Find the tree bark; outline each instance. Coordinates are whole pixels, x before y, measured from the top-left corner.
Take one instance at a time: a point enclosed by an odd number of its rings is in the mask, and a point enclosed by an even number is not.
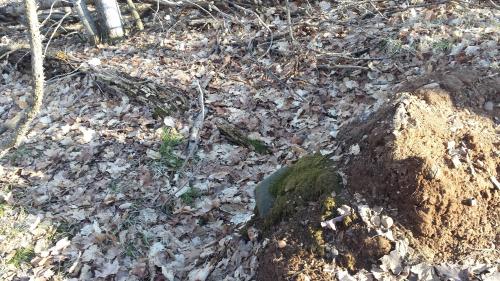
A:
[[[73,6],[77,13],[87,33],[87,36],[90,42],[91,42],[95,45],[99,44],[100,40],[98,31],[94,21],[91,16],[86,4],[85,0],[74,0],[74,2]]]
[[[124,36],[124,29],[123,29],[121,16],[118,4],[116,0],[95,0],[99,18],[99,22],[102,30],[101,31],[106,38],[111,42],[118,40]]]
[[[26,111],[28,112],[21,117],[10,140],[6,143],[0,146],[0,158],[2,158],[11,148],[19,146],[27,133],[31,123],[38,114],[41,108],[43,98],[44,90],[43,56],[42,49],[42,42],[39,29],[39,24],[37,14],[37,4],[35,0],[24,0],[24,7],[28,24],[28,29],[30,37],[31,59],[31,64],[33,80],[33,103],[31,108]]]

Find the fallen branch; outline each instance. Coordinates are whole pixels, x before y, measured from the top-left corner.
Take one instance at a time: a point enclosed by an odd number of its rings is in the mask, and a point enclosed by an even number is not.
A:
[[[317,68],[320,69],[328,70],[339,69],[349,69],[366,70],[370,70],[370,68],[362,66],[354,65],[318,65]]]
[[[191,130],[189,139],[186,150],[187,150],[186,157],[181,167],[178,172],[178,174],[182,174],[186,165],[193,156],[198,147],[200,139],[200,133],[204,125],[205,115],[205,110],[204,93],[202,88],[197,80],[197,85],[199,94],[198,99],[200,110],[194,122],[193,126]],[[178,193],[185,188],[184,187],[188,184],[191,179],[192,178],[188,177],[183,180],[178,181],[180,184],[176,190],[172,194],[177,197],[182,195]]]
[[[203,128],[205,117],[205,110],[204,93],[202,87],[197,80],[197,85],[199,93],[198,101],[199,103],[200,111],[197,116],[194,122],[192,129],[191,129],[189,141],[187,147],[187,155],[182,166],[180,170],[182,171],[186,165],[188,161],[192,158],[198,146],[200,138],[199,138],[202,127]]]
[[[272,151],[262,141],[254,139],[249,138],[246,133],[237,128],[226,121],[220,119],[216,124],[216,125],[220,132],[232,142],[238,145],[240,145],[256,151],[257,153],[262,154],[267,154]]]
[[[71,57],[61,51],[55,51],[49,50],[44,61],[47,78],[47,84],[51,84],[55,81],[78,75],[82,76],[87,75],[93,77],[97,86],[107,92],[127,95],[130,99],[146,105],[151,108],[156,116],[162,117],[186,110],[188,108],[187,93],[184,91],[172,85],[164,86],[147,79],[143,79],[131,76],[125,73],[98,68]],[[26,51],[21,44],[14,52],[9,51],[9,62],[17,65],[20,71],[24,71],[25,63],[30,60],[30,56],[26,55]],[[7,48],[6,46],[5,50],[9,50],[14,47]]]
[[[291,41],[294,42],[295,40],[293,34],[293,28],[291,18],[290,11],[290,7],[289,0],[285,0],[286,2],[286,6],[287,20],[289,32]]]
[[[127,0],[127,4],[129,8],[131,14],[134,19],[137,29],[142,31],[143,29],[144,31],[144,26],[140,16],[135,5],[132,0]]]

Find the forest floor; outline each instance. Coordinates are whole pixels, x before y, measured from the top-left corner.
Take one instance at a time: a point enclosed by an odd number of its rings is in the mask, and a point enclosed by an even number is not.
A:
[[[162,85],[173,85],[185,94],[187,108],[162,118],[144,103],[101,86],[92,73],[60,75],[62,71],[47,66],[46,94],[42,109],[23,145],[0,160],[0,280],[152,280],[254,280],[259,270],[259,254],[266,253],[272,265],[283,245],[281,238],[259,239],[241,232],[254,213],[256,184],[283,166],[311,153],[332,154],[338,149],[343,132],[353,122],[374,120],[372,113],[381,108],[409,82],[461,68],[494,80],[499,71],[500,10],[483,1],[352,1],[290,2],[293,41],[290,36],[285,8],[224,5],[218,10],[187,8],[153,11],[145,20],[146,30],[133,34],[118,44],[94,47],[81,41],[76,33],[52,39],[48,50],[56,50],[60,58],[78,62],[96,72],[124,73]],[[340,280],[391,280],[413,278],[428,280],[478,278],[493,280],[499,276],[498,215],[492,219],[488,214],[498,213],[499,188],[484,192],[475,204],[490,202],[478,211],[482,216],[464,215],[479,222],[451,226],[455,229],[472,229],[471,236],[464,236],[464,243],[479,243],[477,252],[462,249],[460,261],[451,258],[445,239],[454,240],[453,233],[443,232],[446,237],[436,242],[442,253],[433,258],[425,253],[419,263],[404,265],[398,255],[408,247],[404,239],[391,241],[394,253],[354,271],[313,257],[305,258],[298,267],[273,278],[293,280],[318,280],[333,276]],[[490,176],[498,178],[499,89],[489,88],[469,111],[484,116],[473,117],[488,125],[487,134],[467,122],[475,141],[455,140],[446,133],[454,125],[446,119],[438,131],[442,139],[428,141],[433,148],[444,141],[450,151],[461,148],[459,141],[498,156],[494,158],[475,156],[489,167]],[[0,84],[0,123],[5,122],[27,107],[31,96],[30,66],[2,58]],[[352,154],[367,163],[374,157],[385,157],[377,143],[361,143],[371,131],[363,131],[350,145]],[[28,40],[24,28],[0,23],[0,46]],[[230,141],[219,128],[228,122],[253,140],[268,147],[238,145]],[[384,192],[383,204],[402,208],[402,196],[394,196],[379,182],[369,182]],[[450,102],[430,99],[431,112],[455,112]],[[463,190],[437,196],[425,194],[428,205],[443,204]],[[388,213],[402,229],[415,230],[403,220],[425,219],[425,215],[415,217]],[[368,165],[348,166],[346,182],[357,177],[356,172],[375,168]],[[201,129],[197,148],[191,156],[189,142],[191,134],[198,125]],[[417,149],[403,149],[411,139],[401,144],[400,157],[421,153]],[[437,235],[431,221],[419,231]],[[428,124],[427,130],[411,132],[414,141],[433,128]],[[431,124],[417,107],[407,109]],[[478,238],[474,233],[484,231],[489,238]],[[458,209],[453,209],[453,220],[461,218]],[[432,240],[422,242],[421,250],[433,244]],[[477,230],[482,224],[491,225],[489,229]],[[432,214],[443,216],[442,211],[432,209]],[[352,188],[369,198],[369,192]],[[460,112],[458,120],[465,120],[466,113]],[[197,121],[204,106],[203,122]],[[465,258],[470,251],[474,256],[471,261]],[[444,80],[430,79],[424,85]],[[369,205],[383,203],[368,199]],[[453,154],[446,161],[456,162]],[[455,88],[455,92],[470,88]],[[379,154],[364,154],[372,150]]]

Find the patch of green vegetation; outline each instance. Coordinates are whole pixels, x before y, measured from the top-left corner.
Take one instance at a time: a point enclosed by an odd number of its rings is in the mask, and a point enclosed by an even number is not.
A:
[[[14,265],[15,267],[19,267],[21,264],[29,262],[35,255],[33,248],[29,247],[25,247],[27,248],[21,248],[17,249],[15,255],[6,263]]]
[[[142,244],[148,247],[151,246],[153,238],[153,237],[150,236],[145,233],[140,232],[139,231],[138,236],[140,236]]]
[[[13,149],[12,154],[11,152],[9,156],[7,156],[8,161],[12,163],[17,163],[21,161],[27,156],[29,155],[30,151],[25,145],[22,145],[16,149]]]
[[[125,243],[125,249],[124,254],[129,257],[134,258],[138,257],[140,254],[140,250],[138,249],[133,241],[132,241]]]
[[[68,222],[64,221],[61,221],[57,226],[49,231],[48,230],[49,235],[48,239],[52,242],[54,243],[65,237],[69,237],[67,238],[69,239],[73,238],[77,231],[77,226]]]
[[[336,215],[336,209],[341,203],[337,197],[334,197],[333,193],[340,194],[342,185],[340,177],[332,166],[333,163],[326,157],[318,153],[313,155],[307,156],[302,158],[294,164],[283,170],[270,184],[269,189],[269,193],[275,200],[268,214],[262,218],[262,225],[264,233],[268,232],[272,226],[283,220],[291,218],[296,218],[300,220],[303,215],[307,216],[311,214],[311,202],[319,203],[315,211],[312,211],[316,219],[325,220],[329,219]],[[316,223],[308,226],[306,231],[300,230],[301,239],[304,243],[304,247],[313,253],[320,256],[324,256],[325,252],[325,243],[323,229]]]
[[[139,213],[140,213],[136,206],[131,206],[131,208],[127,211],[126,218],[125,216],[121,227],[121,229],[127,229],[136,225],[139,221]]]
[[[313,155],[304,157],[289,168],[286,172],[274,185],[270,187],[270,192],[276,199],[269,215],[265,220],[264,225],[269,226],[293,214],[298,206],[305,206],[307,202],[313,201],[320,202],[325,209],[325,213],[331,213],[336,203],[332,201],[331,193],[335,191],[336,193],[340,192],[339,178],[336,172],[332,169],[330,160],[320,154]]]
[[[389,56],[400,55],[407,55],[415,53],[415,45],[413,44],[405,44],[402,40],[398,39],[388,38],[387,39],[383,39],[381,43],[381,47]]]
[[[403,49],[403,43],[401,40],[397,39],[387,38],[389,39],[385,39],[383,42],[384,47],[387,53],[392,54],[396,54],[400,53]]]
[[[196,198],[200,197],[201,193],[199,189],[191,187],[188,191],[181,195],[180,197],[183,203],[187,205],[191,205],[195,203]]]
[[[452,42],[448,40],[444,39],[441,39],[441,40],[434,42],[432,46],[434,53],[444,53],[452,49]]]
[[[248,138],[248,142],[250,146],[252,146],[255,151],[260,154],[267,154],[271,152],[267,145],[262,141],[256,139],[252,139]]]
[[[350,227],[358,219],[358,215],[357,217],[356,213],[353,213],[349,215],[344,217],[342,221],[342,226],[346,228]]]
[[[182,135],[178,133],[175,129],[171,128],[163,128],[161,139],[161,143],[160,147],[159,152],[161,156],[160,162],[165,165],[172,168],[179,168],[182,164],[182,159],[174,153],[175,147],[181,143],[182,139]]]
[[[120,187],[117,180],[112,179],[109,183],[108,185],[108,189],[113,193],[119,193],[120,189]]]
[[[5,214],[7,207],[8,206],[4,203],[0,203],[0,217],[1,217]]]

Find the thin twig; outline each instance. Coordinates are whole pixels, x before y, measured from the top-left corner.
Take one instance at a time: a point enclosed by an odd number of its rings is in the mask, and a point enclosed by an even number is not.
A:
[[[132,0],[127,0],[127,4],[129,8],[131,14],[135,21],[136,26],[138,30],[144,30],[144,26],[139,14],[135,5]]]
[[[293,28],[291,18],[290,11],[290,7],[289,0],[286,0],[286,9],[287,17],[289,32],[292,43],[295,41],[293,34]]]
[[[200,108],[200,111],[196,118],[191,131],[189,140],[187,148],[188,151],[187,156],[181,168],[181,171],[186,166],[187,162],[191,159],[195,152],[199,143],[200,137],[199,137],[201,129],[203,128],[205,117],[204,93],[198,80],[196,82],[199,93],[198,100]]]
[[[255,11],[248,9],[237,4],[230,2],[230,4],[241,10],[254,14],[262,25],[270,32],[270,43],[268,48],[266,51],[259,59],[261,59],[267,55],[270,51],[271,48],[273,44],[273,33],[269,26],[267,25]]]
[[[330,69],[353,69],[366,70],[370,70],[370,68],[361,66],[353,65],[318,65],[317,68]]]
[[[49,12],[48,16],[44,19],[40,25],[40,27],[44,26],[45,24],[50,18],[53,11],[53,9],[56,3],[60,2],[58,1],[54,1],[51,6]]]
[[[218,22],[219,20],[213,16],[210,12],[198,4],[190,1],[189,0],[185,0],[183,1],[193,5],[197,7],[206,13],[210,16],[216,21]]]
[[[51,41],[59,28],[65,19],[65,18],[71,14],[71,12],[67,12],[61,19],[58,23],[54,30],[53,31],[45,47],[45,49],[43,55],[45,56],[49,46],[51,42]]]
[[[489,0],[490,3],[494,8],[499,9],[500,9],[500,5],[496,4],[493,0]]]
[[[200,110],[195,120],[191,131],[190,136],[187,147],[187,155],[183,163],[183,164],[179,170],[179,174],[181,174],[188,162],[193,156],[199,144],[200,138],[200,133],[204,125],[205,115],[205,110],[204,93],[199,81],[196,81],[197,86],[199,94],[198,99]],[[183,189],[189,181],[190,179],[188,178],[173,192],[174,196],[177,196],[177,193]]]

